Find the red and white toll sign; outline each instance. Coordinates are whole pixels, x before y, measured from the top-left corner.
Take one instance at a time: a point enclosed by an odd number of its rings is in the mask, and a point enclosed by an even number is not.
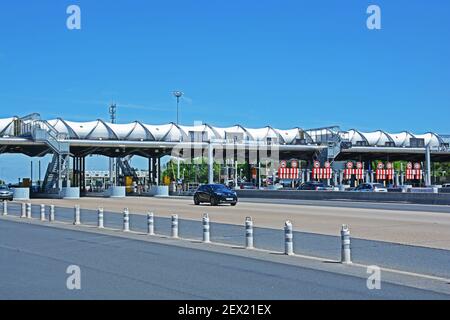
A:
[[[386,167],[388,169],[392,169],[393,168],[393,164],[391,162],[387,162]]]
[[[312,175],[313,173],[313,179],[331,179],[332,175],[332,169],[330,168],[313,168]]]
[[[384,169],[384,164],[381,162],[380,161],[377,165],[377,168],[380,169]]]
[[[358,170],[359,169],[362,169],[363,168],[363,164],[361,162],[357,162],[356,166]]]
[[[320,168],[320,162],[318,161],[314,161],[314,168]]]
[[[324,164],[325,169],[326,168],[330,168],[331,166],[330,162],[328,161],[327,160]]]
[[[414,163],[414,166],[411,162],[407,164],[406,177],[407,180],[422,180],[423,178],[423,170],[421,170],[421,164],[419,163]]]
[[[376,179],[379,180],[389,180],[389,181],[394,179],[394,170],[392,169],[377,169],[376,172]]]
[[[280,167],[283,168],[287,168],[287,162],[285,161],[281,161],[280,163]]]
[[[363,173],[362,164],[360,169],[358,166],[359,163],[357,163],[357,169],[353,169],[354,165],[353,162],[349,162],[346,164],[346,168],[344,171],[344,176],[345,180],[351,180],[354,175],[356,179],[359,180],[363,179]]]
[[[292,161],[291,162],[291,168],[298,168],[299,166],[299,165],[298,161],[294,160]]]
[[[299,169],[297,168],[282,168],[280,167],[278,171],[278,178],[281,179],[298,179],[299,177]]]

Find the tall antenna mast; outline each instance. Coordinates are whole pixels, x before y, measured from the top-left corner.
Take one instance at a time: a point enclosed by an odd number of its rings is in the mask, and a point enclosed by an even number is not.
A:
[[[111,123],[116,123],[116,119],[117,107],[115,103],[112,103],[109,109]]]

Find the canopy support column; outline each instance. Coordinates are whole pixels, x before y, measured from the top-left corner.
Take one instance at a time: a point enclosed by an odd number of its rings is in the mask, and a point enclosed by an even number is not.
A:
[[[426,148],[426,182],[425,182],[427,187],[431,186],[431,150],[429,144]]]
[[[211,142],[208,145],[208,182],[209,184],[213,184],[214,182],[214,157],[214,148]]]

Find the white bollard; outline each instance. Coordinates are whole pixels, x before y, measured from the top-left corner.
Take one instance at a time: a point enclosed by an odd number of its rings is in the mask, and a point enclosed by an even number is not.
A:
[[[124,232],[128,232],[130,231],[129,218],[129,212],[128,208],[125,208],[123,212],[123,230]]]
[[[246,247],[247,249],[251,249],[254,248],[253,239],[253,222],[251,217],[247,217],[245,221],[246,235]]]
[[[203,227],[203,242],[206,243],[210,243],[210,221],[209,216],[208,214],[204,214],[202,219]]]
[[[27,204],[23,203],[21,205],[21,218],[26,218],[27,216],[26,211],[27,213],[26,205]]]
[[[351,246],[350,233],[349,229],[347,225],[343,225],[341,231],[341,240],[342,244],[341,251],[341,263],[346,264],[350,264],[352,263],[351,258]]]
[[[45,205],[43,204],[41,204],[40,209],[40,220],[42,221],[46,221],[45,212]]]
[[[49,221],[50,222],[54,222],[55,220],[55,207],[54,205],[50,205]]]
[[[26,215],[27,219],[31,219],[32,217],[32,207],[31,203],[27,203],[26,206]]]
[[[154,216],[153,212],[149,212],[147,215],[147,227],[148,235],[154,235]]]
[[[178,215],[172,215],[171,220],[171,234],[172,238],[178,238]]]
[[[74,208],[74,225],[80,225],[81,223],[80,210],[80,206],[78,205],[77,204]]]
[[[103,229],[104,227],[104,209],[102,208],[98,208],[98,228]]]
[[[8,207],[7,202],[5,199],[3,202],[3,216],[7,216],[8,214]]]
[[[285,231],[285,254],[288,255],[292,255],[294,254],[293,247],[293,227],[291,222],[286,220],[284,229]]]

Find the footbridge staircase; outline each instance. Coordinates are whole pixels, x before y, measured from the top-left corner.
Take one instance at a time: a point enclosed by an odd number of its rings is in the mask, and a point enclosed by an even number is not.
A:
[[[18,136],[24,137],[39,142],[45,143],[49,150],[53,155],[53,157],[47,168],[42,186],[41,185],[42,192],[51,193],[60,193],[64,182],[70,184],[69,173],[70,146],[66,135],[59,132],[46,120],[42,120],[39,114],[32,114],[18,119],[16,125]]]

